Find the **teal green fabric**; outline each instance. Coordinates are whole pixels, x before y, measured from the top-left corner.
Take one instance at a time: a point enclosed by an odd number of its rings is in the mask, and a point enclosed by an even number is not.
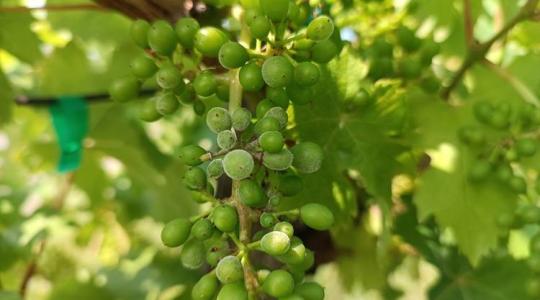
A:
[[[82,142],[88,131],[88,109],[87,102],[81,97],[65,96],[59,98],[57,102],[49,108],[61,152],[60,159],[58,163],[58,171],[63,173],[75,170],[80,166],[82,158]]]

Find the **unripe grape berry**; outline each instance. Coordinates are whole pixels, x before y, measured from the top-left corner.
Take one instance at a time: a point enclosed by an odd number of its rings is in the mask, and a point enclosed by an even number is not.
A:
[[[274,207],[279,205],[281,201],[281,197],[278,195],[274,195],[270,197],[269,201],[272,206],[274,206]]]
[[[267,87],[266,90],[266,98],[272,102],[273,104],[278,106],[284,109],[285,110],[288,108],[289,104],[289,98],[286,92],[283,88],[277,88]]]
[[[274,118],[279,121],[280,129],[285,129],[288,123],[288,115],[286,111],[283,108],[279,107],[271,107],[264,115],[264,117],[268,118]]]
[[[279,222],[273,227],[274,231],[279,231],[285,233],[291,239],[294,234],[294,228],[291,223],[287,222]]]
[[[215,93],[217,86],[217,82],[213,74],[209,71],[203,71],[197,75],[193,82],[193,87],[197,95],[204,97],[207,97]]]
[[[177,218],[167,223],[164,227],[161,232],[161,239],[164,245],[168,247],[177,247],[183,244],[187,239],[189,235],[191,228],[191,221],[181,218]]]
[[[494,110],[493,106],[489,103],[485,102],[477,102],[473,104],[473,113],[476,119],[481,122],[483,123],[487,123],[489,121],[490,117]]]
[[[201,156],[207,153],[202,147],[195,145],[189,145],[180,149],[180,151],[179,155],[181,159],[187,165],[192,166],[196,166],[202,163],[201,158]]]
[[[205,188],[207,182],[206,178],[206,174],[201,168],[197,167],[193,167],[186,171],[184,175],[184,182],[189,189],[196,190],[201,190]]]
[[[264,117],[256,122],[255,125],[254,130],[255,134],[259,135],[259,136],[268,131],[278,131],[281,129],[280,126],[279,121],[274,118],[268,118]]]
[[[384,57],[382,58],[378,58],[374,59],[371,61],[368,74],[371,79],[376,80],[392,76],[394,72],[393,60],[392,60],[388,58]]]
[[[320,76],[320,72],[317,66],[310,62],[301,62],[295,67],[294,72],[294,77],[295,83],[301,86],[311,86],[318,82]]]
[[[509,119],[507,114],[503,112],[499,111],[494,111],[491,115],[488,120],[488,124],[492,126],[493,128],[498,129],[506,129],[509,125]]]
[[[431,64],[433,57],[439,53],[440,49],[440,48],[439,44],[432,40],[429,40],[425,42],[420,51],[420,59],[421,63],[427,66]]]
[[[415,51],[419,49],[421,45],[421,41],[420,39],[416,37],[415,33],[410,29],[406,27],[401,27],[397,29],[396,35],[399,43],[407,52],[411,52]]]
[[[241,67],[239,74],[239,80],[244,90],[251,92],[258,91],[264,86],[264,82],[262,74],[262,70],[260,66],[253,62],[251,62]]]
[[[318,145],[314,143],[310,142],[303,142],[294,146],[291,150],[294,157],[293,165],[299,172],[308,174],[316,172],[320,169],[323,158],[323,153],[322,148]]]
[[[206,122],[209,129],[215,133],[218,133],[224,130],[230,129],[232,125],[232,121],[230,116],[227,110],[221,107],[214,107],[208,111],[206,118]]]
[[[263,99],[257,104],[256,109],[256,116],[258,119],[262,119],[265,115],[274,105],[271,101],[267,99]]]
[[[132,73],[138,78],[144,79],[147,78],[151,77],[157,71],[157,67],[152,59],[146,56],[139,56],[130,65]]]
[[[181,252],[180,256],[181,262],[183,266],[189,269],[198,269],[204,264],[205,260],[205,251],[203,242],[196,239],[189,239],[184,245]]]
[[[294,175],[285,175],[280,177],[278,186],[278,190],[285,196],[293,196],[299,193],[303,188],[303,183],[302,179],[298,176]]]
[[[248,300],[248,294],[246,290],[243,282],[237,282],[239,283],[234,283],[223,285],[216,299],[217,300]]]
[[[290,0],[289,3],[288,15],[287,17],[289,20],[293,20],[297,18],[300,12],[300,10],[295,1]]]
[[[148,32],[150,28],[150,24],[146,21],[141,19],[138,19],[132,23],[130,30],[130,34],[132,39],[139,47],[144,48],[148,48],[148,37],[147,39]]]
[[[138,95],[140,87],[140,83],[136,78],[129,76],[117,79],[112,83],[109,89],[109,93],[112,99],[117,102],[124,102],[135,99]]]
[[[526,191],[527,186],[525,181],[523,178],[515,176],[512,176],[508,182],[509,185],[512,190],[517,193],[525,193]]]
[[[169,115],[173,113],[178,109],[179,105],[179,103],[175,95],[171,93],[162,93],[156,100],[156,110],[162,115]]]
[[[193,300],[210,300],[214,296],[217,291],[219,284],[215,274],[210,273],[203,276],[193,287],[191,295]]]
[[[197,20],[193,18],[187,17],[183,17],[178,20],[175,27],[176,34],[181,45],[186,48],[193,48],[195,35],[200,28],[200,26]]]
[[[231,117],[232,121],[232,126],[235,130],[239,131],[243,131],[247,129],[250,126],[251,122],[252,115],[251,113],[248,109],[244,108],[237,108],[233,113]]]
[[[181,93],[177,95],[179,100],[182,104],[189,105],[194,104],[196,97],[195,92],[192,85],[191,84],[189,85],[185,86],[185,87]]]
[[[435,76],[431,75],[431,76],[424,77],[420,82],[420,86],[424,92],[431,94],[435,94],[440,90],[441,86],[441,82]]]
[[[224,44],[228,41],[228,37],[224,32],[217,28],[213,27],[204,27],[197,31],[195,36],[194,43],[195,48],[203,55],[209,57],[217,57],[219,53],[219,50],[223,44]]]
[[[232,206],[226,205],[220,205],[214,209],[212,215],[212,219],[215,226],[221,231],[227,233],[234,231],[238,222],[238,216],[236,210]]]
[[[262,40],[266,40],[266,39],[271,28],[271,23],[269,19],[265,16],[255,16],[249,24],[249,27],[252,37],[258,39]]]
[[[305,300],[304,298],[299,295],[293,294],[291,295],[289,295],[284,297],[280,297],[279,300]]]
[[[264,282],[262,287],[264,292],[269,295],[273,297],[284,297],[289,295],[293,292],[295,284],[294,280],[291,274],[284,270],[275,270],[269,274]]]
[[[207,169],[208,176],[213,178],[217,178],[223,175],[224,171],[223,168],[223,164],[222,159],[214,159],[208,164]]]
[[[229,100],[230,89],[228,84],[218,82],[216,89],[216,96],[221,100],[225,102],[228,102]]]
[[[232,148],[236,145],[237,139],[236,135],[233,131],[229,130],[224,130],[220,132],[219,132],[217,136],[217,143],[220,148],[220,149],[224,149],[227,150]]]
[[[321,231],[330,229],[333,225],[335,220],[333,213],[325,206],[315,203],[310,203],[301,207],[300,212],[300,216],[303,222],[309,227]]]
[[[229,69],[234,69],[240,67],[245,64],[245,62],[249,59],[249,55],[247,51],[243,46],[238,43],[229,41],[223,44],[220,49],[218,55],[219,61],[222,66]]]
[[[206,110],[206,105],[201,101],[195,101],[193,104],[193,109],[196,114],[200,116],[204,115],[204,114]]]
[[[314,40],[325,40],[329,38],[332,34],[334,30],[334,25],[332,20],[328,16],[322,15],[312,20],[309,24],[307,28],[306,34],[307,38]]]
[[[260,269],[258,270],[257,271],[257,278],[260,283],[263,283],[264,281],[270,273],[271,271],[267,269]]]
[[[226,284],[235,282],[240,281],[243,277],[243,268],[241,263],[237,256],[227,256],[222,258],[217,265],[216,270],[216,275],[218,279],[221,283]]]
[[[218,240],[208,244],[207,247],[206,257],[206,261],[210,266],[215,267],[222,258],[226,256],[230,253],[228,242],[222,239]]]
[[[273,226],[276,222],[276,218],[273,214],[265,212],[264,211],[261,215],[259,220],[260,224],[263,228],[268,228]]]
[[[177,68],[177,67],[171,64],[167,64],[160,69],[156,74],[156,78],[158,85],[164,89],[172,89],[184,83],[183,81],[181,72]]]
[[[513,176],[513,172],[511,167],[508,165],[501,165],[497,168],[496,173],[496,178],[502,182],[508,182],[511,178]]]
[[[279,257],[279,260],[289,265],[300,265],[304,261],[306,252],[306,249],[301,240],[297,237],[292,237],[291,242],[289,250],[283,255]]]
[[[294,25],[298,27],[302,26],[306,23],[309,16],[310,16],[311,10],[309,4],[305,2],[301,2],[298,6],[298,13],[295,14],[297,15],[291,16],[291,22],[295,24]]]
[[[287,149],[282,149],[281,151],[274,153],[264,152],[263,157],[263,165],[269,169],[279,171],[283,171],[289,168],[293,163],[293,154]]]
[[[469,144],[478,145],[484,144],[485,140],[485,135],[483,131],[479,128],[475,127],[472,127],[468,126],[470,127],[465,127],[461,128],[458,132],[458,136],[462,142]]]
[[[338,54],[339,50],[335,43],[330,40],[325,40],[317,42],[312,48],[311,51],[311,58],[315,63],[323,64],[327,63],[333,59]]]
[[[288,96],[293,103],[297,105],[303,105],[309,103],[313,100],[314,95],[313,94],[313,90],[309,87],[303,87],[298,85],[294,83],[293,83],[286,87],[286,92]]]
[[[287,16],[289,8],[289,0],[260,0],[259,2],[262,10],[269,19],[275,22],[279,22],[285,19]]]
[[[153,122],[158,120],[163,116],[157,111],[156,106],[156,100],[154,99],[150,99],[148,100],[147,100],[139,107],[138,116],[140,119],[146,122]]]
[[[239,197],[241,202],[246,205],[250,207],[261,207],[266,204],[267,198],[261,186],[254,180],[249,179],[245,179],[240,182],[239,187]]]
[[[254,164],[253,157],[245,150],[238,149],[229,152],[225,156],[223,160],[224,171],[228,176],[234,180],[241,180],[249,177],[254,168]]]
[[[263,134],[259,136],[258,141],[263,151],[271,153],[276,153],[281,151],[284,145],[284,139],[281,133],[277,131],[268,131],[263,133]]]
[[[511,148],[505,154],[505,159],[510,162],[513,162],[519,160],[519,155],[516,150]]]
[[[531,139],[521,139],[516,141],[515,146],[516,152],[517,150],[518,155],[525,157],[533,156],[536,152],[537,148],[537,144],[535,140]]]
[[[492,169],[492,168],[491,164],[487,161],[479,160],[474,162],[469,170],[468,175],[469,180],[473,181],[474,182],[478,182],[484,180],[490,173]]]
[[[399,64],[399,73],[403,78],[408,79],[415,79],[419,77],[422,71],[422,68],[420,64],[416,59],[412,58],[403,58]]]
[[[347,107],[352,110],[365,106],[370,103],[372,99],[370,95],[366,89],[362,88],[349,100],[348,104],[347,102]]]
[[[386,39],[382,37],[377,37],[379,38],[375,39],[371,47],[372,50],[374,55],[378,57],[392,57],[393,55],[393,47]]]
[[[278,231],[271,231],[263,236],[261,240],[261,249],[268,254],[273,256],[277,256],[285,254],[289,250],[290,244],[290,239],[285,233]]]
[[[158,20],[152,24],[148,32],[148,42],[150,46],[153,50],[159,54],[167,56],[171,55],[176,48],[177,42],[177,38],[175,33],[173,29],[170,24],[162,20]]]
[[[300,284],[295,288],[295,293],[301,296],[306,300],[324,300],[325,292],[323,287],[317,283],[315,282],[304,282]]]
[[[273,87],[283,87],[288,85],[291,81],[293,79],[294,69],[292,65],[286,57],[282,56],[274,56],[265,60],[262,67],[262,75],[263,79],[268,86]]]
[[[200,240],[205,240],[211,237],[213,233],[214,229],[212,222],[205,218],[201,218],[194,223],[191,229],[191,232],[192,236]]]

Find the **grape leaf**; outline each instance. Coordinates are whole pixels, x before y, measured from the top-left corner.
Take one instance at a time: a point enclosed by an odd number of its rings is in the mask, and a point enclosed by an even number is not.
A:
[[[0,125],[4,124],[11,120],[12,114],[12,106],[14,95],[11,87],[4,73],[0,70]]]
[[[31,24],[35,19],[29,14],[11,13],[2,13],[0,16],[0,40],[0,48],[5,50],[24,62],[32,64],[42,58],[42,55],[39,46],[40,46],[40,42],[36,34],[31,31]]]

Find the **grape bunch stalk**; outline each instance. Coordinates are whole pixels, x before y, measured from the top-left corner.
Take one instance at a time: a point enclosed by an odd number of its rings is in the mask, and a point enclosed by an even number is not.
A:
[[[111,97],[120,103],[136,98],[143,83],[155,82],[161,89],[156,96],[144,101],[140,111],[141,120],[152,122],[175,112],[181,104],[192,105],[195,112],[205,116],[207,126],[216,136],[216,148],[208,150],[198,145],[189,145],[180,149],[180,158],[189,167],[183,179],[196,201],[205,204],[203,212],[189,219],[177,218],[167,223],[160,234],[164,245],[172,248],[181,246],[181,263],[188,268],[209,271],[192,287],[192,299],[240,300],[245,299],[324,300],[324,288],[317,283],[304,280],[305,274],[314,264],[314,255],[295,234],[295,223],[320,231],[328,230],[335,224],[335,217],[329,208],[319,203],[295,204],[293,197],[303,191],[304,181],[300,175],[318,172],[323,162],[323,149],[313,142],[298,140],[289,117],[289,104],[302,105],[312,101],[314,87],[321,78],[320,65],[331,61],[339,53],[339,43],[332,19],[306,4],[287,0],[260,0],[257,9],[244,9],[241,18],[242,28],[237,41],[222,28],[203,26],[195,19],[188,17],[178,20],[174,27],[161,19],[150,24],[142,20],[133,22],[131,33],[133,40],[147,52],[131,64],[132,76],[121,78],[113,83],[110,90]],[[229,197],[218,197],[214,191],[222,184],[230,185],[232,191]],[[244,96],[248,94],[257,100],[251,111]],[[222,101],[207,110],[216,98]],[[297,207],[288,210],[279,207]]]

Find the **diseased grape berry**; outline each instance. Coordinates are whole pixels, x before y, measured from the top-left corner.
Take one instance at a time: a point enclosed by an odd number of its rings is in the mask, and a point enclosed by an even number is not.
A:
[[[244,204],[251,207],[261,207],[266,204],[267,198],[263,190],[260,186],[255,180],[249,179],[245,179],[240,182],[239,187],[239,192],[238,190],[240,201]]]
[[[164,245],[168,247],[177,247],[181,245],[186,241],[189,236],[191,228],[191,221],[181,218],[177,218],[167,223],[164,227],[161,232],[161,239]]]
[[[214,107],[208,111],[206,118],[206,122],[209,129],[215,133],[218,133],[224,130],[230,129],[232,125],[232,121],[230,116],[227,110],[221,107]]]
[[[219,51],[223,44],[225,44],[228,40],[228,38],[224,32],[217,28],[213,27],[202,27],[195,35],[194,42],[194,46],[199,52],[205,56],[210,57],[218,57]]]
[[[177,44],[177,38],[175,33],[173,29],[170,24],[162,20],[158,20],[152,24],[148,32],[148,43],[152,49],[157,53],[166,56],[171,55],[176,48]]]
[[[258,139],[258,141],[263,151],[271,153],[275,153],[280,152],[284,145],[284,141],[283,137],[281,133],[277,131],[267,131],[262,134]]]
[[[134,75],[139,78],[143,79],[151,77],[157,71],[157,67],[152,59],[146,56],[141,56],[137,58],[131,63],[131,70]]]
[[[146,21],[141,19],[139,19],[134,22],[133,22],[131,26],[130,33],[132,39],[139,47],[144,48],[148,48],[148,40],[147,38],[148,32],[150,28],[150,24]]]
[[[286,57],[282,56],[274,56],[265,60],[262,67],[262,76],[264,81],[268,86],[273,87],[283,87],[288,85],[291,81],[293,79],[294,69],[292,65]]]
[[[201,158],[202,155],[206,154],[206,149],[205,151],[202,147],[195,145],[189,145],[180,149],[180,151],[179,155],[183,162],[186,164],[190,166],[196,166],[202,163]]]
[[[264,292],[269,295],[273,297],[284,297],[290,295],[294,290],[295,283],[293,278],[291,274],[284,270],[275,270],[270,273],[265,280],[262,287]]]
[[[225,173],[231,178],[235,180],[241,180],[249,177],[254,168],[254,164],[253,157],[246,150],[236,149],[226,154],[223,160],[223,164]]]
[[[135,99],[138,95],[140,87],[140,83],[136,78],[128,76],[115,80],[112,84],[109,89],[109,93],[111,97],[114,101],[120,102],[124,102]]]
[[[309,227],[318,230],[327,230],[331,228],[335,221],[334,216],[330,210],[326,207],[320,204],[314,203],[310,203],[301,207],[300,212],[300,216],[303,222]]]
[[[252,116],[251,112],[248,109],[244,108],[237,108],[233,113],[231,117],[232,122],[232,126],[235,130],[239,131],[243,131],[247,129],[251,124],[251,120]]]
[[[238,222],[238,216],[236,210],[232,206],[226,205],[221,205],[213,209],[212,220],[214,224],[220,231],[228,233],[234,231]]]
[[[187,170],[184,176],[184,182],[189,189],[196,190],[200,190],[205,188],[207,182],[206,177],[206,173],[201,168],[197,167],[194,167]]]
[[[280,129],[285,129],[288,123],[288,115],[284,109],[280,107],[270,107],[272,108],[268,109],[264,115],[264,117],[274,118],[279,121]]]
[[[236,283],[232,283],[223,285],[216,299],[217,300],[232,300],[230,299],[239,300],[248,300],[248,294],[246,290],[243,282],[240,282]]]
[[[156,100],[156,110],[163,116],[172,114],[173,113],[178,109],[179,105],[179,103],[175,95],[171,93],[163,93],[163,94],[159,96]]]
[[[205,251],[203,242],[197,239],[189,239],[184,245],[181,252],[180,257],[181,262],[183,266],[189,269],[198,269],[204,264],[205,260]]]
[[[181,72],[173,65],[167,64],[160,69],[156,74],[156,78],[158,85],[164,89],[172,89],[184,83],[183,81]]]
[[[271,231],[263,236],[261,240],[261,249],[270,255],[277,256],[285,254],[289,249],[290,245],[290,241],[289,237],[285,233],[278,231]]]
[[[230,69],[234,69],[240,67],[245,64],[245,62],[249,59],[249,55],[247,51],[243,46],[238,43],[229,41],[222,45],[219,51],[218,56],[220,64],[224,67]]]
[[[195,35],[200,28],[198,21],[192,18],[188,17],[184,17],[179,19],[175,26],[175,30],[178,38],[179,43],[184,47],[190,49],[188,48],[193,48]]]
[[[240,83],[244,89],[244,90],[252,92],[259,91],[264,86],[264,82],[262,74],[262,68],[252,61],[241,68],[239,74],[239,79]]]
[[[279,171],[287,170],[292,165],[293,161],[293,154],[287,149],[283,149],[277,153],[264,152],[263,157],[263,165],[269,169]]]
[[[241,263],[239,259],[235,256],[227,256],[222,258],[217,265],[216,270],[216,275],[218,279],[221,283],[226,284],[235,282],[240,281],[243,277],[243,268]]]
[[[208,164],[207,169],[208,176],[213,178],[217,178],[223,175],[224,171],[223,168],[223,164],[222,159],[214,159]]]
[[[230,149],[234,147],[237,141],[237,139],[236,135],[233,131],[229,130],[224,130],[220,132],[219,132],[217,136],[217,143],[220,148],[226,150]]]
[[[317,17],[310,22],[307,28],[306,34],[307,38],[314,40],[325,40],[329,38],[332,34],[334,30],[334,25],[332,20],[327,16],[322,15]]]
[[[193,87],[197,95],[204,97],[207,97],[215,93],[215,92],[217,88],[217,82],[213,74],[209,71],[203,71],[197,75],[193,82]]]
[[[299,172],[308,174],[313,173],[320,169],[322,163],[323,157],[323,152],[320,146],[314,143],[310,142],[302,142],[293,147],[291,151],[294,157],[293,165]]]
[[[210,300],[216,293],[218,289],[219,285],[216,275],[212,273],[209,273],[203,276],[199,280],[193,287],[191,295],[193,300]]]
[[[209,220],[205,218],[198,219],[192,226],[191,230],[191,234],[196,238],[200,240],[205,240],[211,237],[213,233],[214,228],[212,224]]]

